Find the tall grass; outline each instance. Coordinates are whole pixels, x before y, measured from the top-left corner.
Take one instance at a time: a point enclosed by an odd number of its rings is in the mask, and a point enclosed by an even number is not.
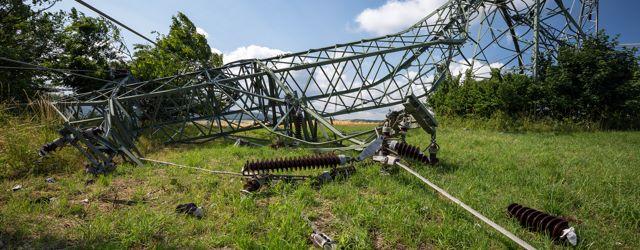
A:
[[[498,111],[493,114],[490,118],[485,118],[471,115],[463,117],[457,116],[449,116],[439,117],[440,127],[444,127],[470,129],[482,129],[501,132],[554,132],[561,133],[584,132],[593,132],[602,130],[601,126],[597,123],[585,121],[574,121],[570,119],[561,120],[548,118],[536,118],[524,116],[520,117],[512,117]]]
[[[19,105],[15,104],[11,105],[5,104],[0,105],[0,178],[17,178],[32,174],[39,175],[62,172],[73,171],[80,165],[81,160],[74,150],[70,148],[62,150],[42,159],[37,153],[38,149],[44,144],[53,140],[58,137],[57,131],[61,126],[60,120],[54,110],[43,100],[39,99],[28,103]]]

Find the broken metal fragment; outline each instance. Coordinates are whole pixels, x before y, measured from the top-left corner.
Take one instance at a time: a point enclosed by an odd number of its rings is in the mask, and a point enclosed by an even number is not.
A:
[[[323,249],[328,250],[336,249],[336,247],[335,243],[330,237],[323,233],[318,233],[314,232],[310,235],[310,239],[313,243],[316,246]]]
[[[200,220],[203,216],[203,211],[202,207],[197,207],[196,203],[188,203],[184,204],[181,204],[176,207],[176,212],[190,215],[194,216]]]
[[[309,237],[310,241],[314,244],[314,246],[321,248],[325,250],[330,250],[337,249],[337,245],[335,241],[333,241],[330,237],[323,233],[318,230],[314,223],[309,220],[304,214],[301,214],[302,219],[311,227],[312,231],[312,232]]]

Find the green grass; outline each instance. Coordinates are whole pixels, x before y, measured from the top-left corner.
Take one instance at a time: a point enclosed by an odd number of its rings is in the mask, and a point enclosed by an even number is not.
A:
[[[85,186],[85,181],[92,177],[83,173],[80,162],[73,152],[63,151],[58,167],[43,171],[14,163],[20,160],[5,156],[3,166],[6,174],[0,182],[0,239],[5,246],[99,248],[145,247],[178,248],[214,248],[218,247],[296,249],[310,247],[307,237],[311,230],[301,218],[301,213],[308,215],[322,231],[334,238],[345,248],[517,248],[515,244],[425,186],[415,178],[401,170],[391,175],[380,175],[380,166],[370,161],[356,164],[358,172],[346,179],[330,183],[316,190],[310,183],[275,183],[257,194],[248,196],[240,193],[243,183],[240,179],[213,175],[193,170],[151,165],[141,167],[121,164],[113,174],[97,178],[94,184]],[[438,131],[441,164],[434,167],[411,163],[419,172],[466,203],[536,247],[557,248],[545,235],[524,229],[506,215],[506,206],[513,202],[570,218],[580,240],[578,248],[639,248],[640,220],[640,132],[506,133],[480,129],[467,129],[449,124]],[[246,160],[310,154],[309,150],[232,147],[232,142],[220,140],[198,146],[175,146],[150,152],[146,157],[206,168],[239,171]],[[205,208],[205,217],[201,220],[173,213],[176,205],[192,201]],[[429,138],[422,131],[413,130],[408,137],[409,143],[425,146]],[[13,146],[7,145],[6,128],[0,136],[0,148],[5,155]],[[101,201],[105,199],[135,200],[136,205],[119,205]],[[51,203],[33,203],[39,197],[55,197]],[[6,191],[16,184],[23,184],[23,189],[16,192]],[[50,185],[43,180],[53,175],[58,181]],[[8,171],[15,164],[21,171]]]

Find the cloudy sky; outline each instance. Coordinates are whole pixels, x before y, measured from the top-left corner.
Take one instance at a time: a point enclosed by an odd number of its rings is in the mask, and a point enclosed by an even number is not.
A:
[[[402,29],[412,24],[443,3],[445,0],[307,0],[192,0],[188,1],[166,0],[142,1],[120,0],[99,1],[95,0],[84,0],[92,5],[149,37],[153,37],[152,30],[167,34],[171,16],[180,11],[190,17],[200,32],[207,35],[210,46],[224,53],[226,62],[239,59],[271,56],[287,52],[294,52],[386,34]],[[633,0],[623,1],[601,1],[601,24],[609,33],[621,34],[620,42],[640,42],[640,30],[636,27],[640,22],[640,16],[636,13],[640,8],[640,1]],[[57,7],[63,9],[74,7],[92,16],[96,14],[71,0],[62,0]],[[122,32],[128,44],[145,43],[142,39],[127,31]]]

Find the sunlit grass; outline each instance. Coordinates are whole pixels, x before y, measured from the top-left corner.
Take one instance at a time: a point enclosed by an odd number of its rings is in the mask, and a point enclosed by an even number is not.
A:
[[[378,164],[368,161],[356,164],[357,173],[343,180],[333,182],[316,189],[309,182],[275,183],[255,195],[244,195],[240,192],[243,182],[237,178],[213,175],[195,170],[153,165],[141,167],[121,164],[113,174],[97,178],[94,184],[84,185],[91,176],[85,174],[77,162],[59,162],[62,167],[50,173],[58,180],[55,184],[44,183],[47,172],[35,171],[21,177],[4,178],[1,183],[0,204],[0,239],[6,245],[35,247],[80,247],[99,246],[115,248],[129,247],[211,248],[215,247],[297,249],[310,247],[307,237],[311,230],[301,218],[302,212],[317,223],[318,227],[346,248],[509,248],[517,246],[426,187],[415,178],[401,170],[391,175],[382,175]],[[579,234],[579,248],[640,248],[637,238],[640,228],[640,184],[640,132],[507,133],[449,125],[442,128],[438,136],[441,164],[434,167],[408,162],[426,177],[536,247],[543,248],[561,247],[552,243],[547,236],[524,229],[506,214],[506,205],[515,202],[569,218]],[[234,147],[231,140],[218,140],[206,144],[170,147],[150,150],[146,157],[210,169],[238,171],[247,160],[306,155],[311,151],[297,148]],[[192,201],[205,208],[205,217],[201,220],[174,213],[176,205]],[[420,130],[413,130],[408,137],[409,143],[425,147],[429,137]],[[110,204],[105,199],[131,200],[135,205]],[[33,203],[37,197],[53,197],[50,203]],[[17,183],[25,187],[17,192],[6,191]],[[65,151],[63,160],[72,154]]]

